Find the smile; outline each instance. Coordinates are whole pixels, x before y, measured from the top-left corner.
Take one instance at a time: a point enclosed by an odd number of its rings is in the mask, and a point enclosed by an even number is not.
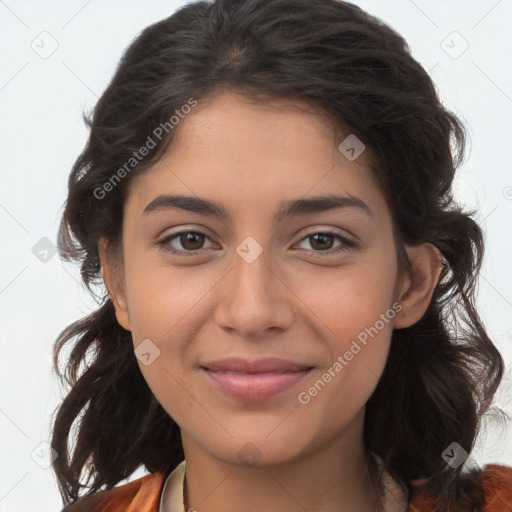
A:
[[[201,372],[207,377],[208,381],[214,388],[231,397],[243,400],[262,400],[267,399],[284,392],[300,382],[311,372],[312,368],[307,368],[290,371],[281,370],[256,373],[243,372],[228,370],[215,370],[202,367]]]

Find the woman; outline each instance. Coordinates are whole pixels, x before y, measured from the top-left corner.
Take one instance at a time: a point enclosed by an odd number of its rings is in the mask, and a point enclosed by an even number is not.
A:
[[[474,288],[484,250],[481,228],[451,197],[451,184],[464,153],[465,133],[460,121],[440,104],[430,77],[409,53],[405,41],[390,28],[353,5],[335,0],[219,0],[189,4],[168,18],[145,29],[126,51],[111,83],[94,109],[89,142],[73,167],[58,243],[62,257],[80,262],[85,283],[107,289],[97,311],[62,331],[55,348],[55,364],[64,345],[74,344],[62,375],[71,387],[56,415],[51,446],[60,454],[53,464],[67,511],[183,512],[254,511],[503,511],[512,509],[512,468],[496,464],[479,468],[467,458],[503,374],[503,360],[484,329],[474,305]],[[151,474],[114,488],[142,465]],[[67,452],[70,430],[76,420],[78,429],[73,453]],[[84,496],[80,494],[84,470],[92,483]]]

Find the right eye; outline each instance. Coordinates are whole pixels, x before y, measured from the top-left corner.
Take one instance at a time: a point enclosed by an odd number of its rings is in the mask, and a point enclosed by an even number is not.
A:
[[[198,246],[202,246],[205,238],[209,239],[209,237],[203,232],[192,230],[183,230],[169,235],[159,242],[158,243],[164,251],[170,252],[172,254],[189,256],[193,255],[203,248]],[[176,240],[180,244],[183,249],[176,248],[170,244]]]

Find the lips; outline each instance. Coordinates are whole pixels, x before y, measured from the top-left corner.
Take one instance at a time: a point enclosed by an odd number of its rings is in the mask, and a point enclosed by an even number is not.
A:
[[[293,372],[311,368],[311,365],[305,365],[277,358],[268,358],[252,361],[239,358],[228,358],[207,363],[201,366],[213,371],[232,372],[254,374],[254,373],[287,372]]]
[[[263,400],[284,392],[301,381],[312,370],[312,366],[277,358],[267,358],[254,361],[250,361],[239,358],[228,358],[207,363],[201,366],[201,370],[207,378],[209,384],[226,395],[239,399],[248,400]]]

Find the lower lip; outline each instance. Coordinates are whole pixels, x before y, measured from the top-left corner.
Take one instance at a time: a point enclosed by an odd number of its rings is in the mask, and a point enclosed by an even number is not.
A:
[[[257,373],[251,374],[215,372],[201,367],[201,371],[205,374],[213,386],[225,394],[235,398],[247,400],[263,400],[279,394],[287,390],[297,384],[311,372],[311,368],[300,371],[280,373]]]

